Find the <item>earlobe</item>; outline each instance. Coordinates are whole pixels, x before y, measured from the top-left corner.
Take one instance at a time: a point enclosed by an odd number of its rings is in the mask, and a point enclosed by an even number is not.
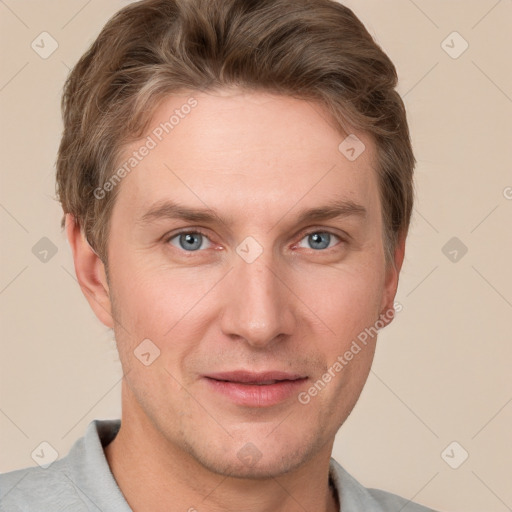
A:
[[[108,284],[104,264],[100,258],[89,244],[84,235],[79,224],[71,214],[66,214],[66,235],[72,251],[76,276],[82,291],[98,319],[109,328],[113,328],[113,323],[111,303]]]

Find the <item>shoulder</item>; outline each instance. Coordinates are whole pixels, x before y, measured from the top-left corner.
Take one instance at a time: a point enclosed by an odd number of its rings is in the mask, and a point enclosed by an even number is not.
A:
[[[437,512],[432,509],[414,502],[398,495],[377,489],[366,488],[361,484],[352,476],[335,460],[331,458],[330,473],[336,485],[340,499],[342,512],[357,512],[361,510],[365,510],[365,512],[395,512],[399,510],[403,512]]]
[[[34,466],[0,474],[0,512],[87,512],[91,510],[98,510],[98,506],[105,505],[105,510],[125,511],[129,509],[120,492],[111,473],[103,451],[103,446],[116,436],[120,426],[120,420],[94,420],[89,424],[85,435],[76,441],[67,455],[45,467]]]
[[[394,511],[399,510],[403,512],[437,512],[432,509],[397,495],[378,489],[367,489],[369,493],[377,501],[384,511]]]
[[[53,464],[48,468],[32,467],[17,470],[0,475],[0,512],[26,512],[51,510],[57,501],[59,504],[59,510],[66,510],[80,512],[88,510],[78,493],[70,478],[66,474],[66,461],[64,459]]]

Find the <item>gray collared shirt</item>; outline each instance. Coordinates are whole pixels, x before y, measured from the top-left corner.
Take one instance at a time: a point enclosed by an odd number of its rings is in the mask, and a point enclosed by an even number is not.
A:
[[[0,474],[0,511],[8,512],[132,512],[113,476],[102,448],[114,439],[120,429],[120,420],[94,420],[88,426],[84,437],[78,439],[72,447],[68,455],[56,461],[46,468],[37,466]],[[330,474],[341,500],[340,512],[435,512],[431,509],[414,503],[406,499],[384,491],[365,488],[343,469],[335,460],[330,460]]]

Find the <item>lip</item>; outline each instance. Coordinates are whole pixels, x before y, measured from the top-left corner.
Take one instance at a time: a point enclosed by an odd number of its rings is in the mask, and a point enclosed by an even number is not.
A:
[[[228,398],[232,402],[238,405],[253,407],[269,407],[280,403],[296,395],[307,379],[304,375],[279,371],[251,372],[240,370],[238,371],[224,372],[205,375],[204,379],[211,390],[216,393]]]

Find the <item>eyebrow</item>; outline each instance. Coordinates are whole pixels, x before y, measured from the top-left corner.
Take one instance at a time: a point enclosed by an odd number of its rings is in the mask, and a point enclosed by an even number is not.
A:
[[[155,203],[136,223],[144,225],[155,221],[169,219],[178,219],[193,222],[206,223],[213,224],[219,221],[224,224],[229,224],[229,219],[223,219],[213,210],[209,208],[200,209],[196,208],[190,208],[170,200],[166,200]],[[321,206],[301,210],[295,221],[298,224],[302,224],[308,221],[319,221],[354,216],[365,219],[367,215],[367,211],[365,207],[350,200],[340,199]],[[279,223],[288,213],[288,212],[277,222]]]

